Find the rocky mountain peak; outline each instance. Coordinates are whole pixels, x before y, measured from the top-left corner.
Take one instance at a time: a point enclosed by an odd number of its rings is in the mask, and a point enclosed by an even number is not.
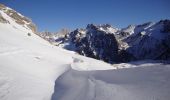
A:
[[[98,28],[96,25],[92,24],[88,24],[86,28],[88,30],[97,30]]]
[[[99,24],[101,25],[88,24],[86,28],[88,31],[96,31],[96,30],[105,32],[107,34],[115,34],[120,30],[117,28],[112,27],[110,24]]]
[[[22,15],[16,11],[10,8],[5,6],[6,5],[0,4],[0,11],[4,12],[6,14],[10,17],[18,24],[26,28],[27,28],[31,29],[35,34],[37,30],[37,29],[36,25],[31,21],[32,20]],[[3,23],[9,23],[10,25],[10,23],[7,18],[3,17],[3,15],[0,15],[0,22]]]
[[[80,54],[86,56],[97,59],[103,60],[103,61],[111,63],[119,61],[118,60],[118,44],[114,35],[112,32],[108,32],[108,28],[111,28],[111,25],[107,24],[101,25],[88,24],[86,28],[87,29],[77,29],[71,32],[65,37],[60,37],[57,39],[56,40],[59,44],[59,46],[61,46],[69,50],[71,50],[75,51]]]
[[[78,29],[70,33],[67,38],[63,39],[62,38],[63,43],[59,42],[63,45],[66,44],[68,45],[62,47],[74,47],[74,49],[71,49],[82,55],[90,57],[112,63],[113,62],[124,62],[136,60],[151,59],[170,59],[170,53],[169,55],[170,47],[170,21],[168,20],[162,20],[156,23],[152,22],[148,22],[143,24],[137,25],[129,25],[128,27],[121,29],[113,28],[111,25],[107,24],[96,25],[94,24],[88,24],[86,28],[87,29]]]

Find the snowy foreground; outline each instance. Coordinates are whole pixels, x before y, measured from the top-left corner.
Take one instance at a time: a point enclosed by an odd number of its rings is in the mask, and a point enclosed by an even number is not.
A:
[[[110,65],[100,61],[80,56],[72,52],[67,51],[56,47],[51,45],[47,42],[36,35],[30,30],[24,27],[17,24],[4,13],[2,12],[0,13],[11,22],[7,24],[0,23],[0,100],[170,100],[170,65],[161,63],[140,63],[128,64]],[[28,36],[28,33],[31,33],[31,36]]]

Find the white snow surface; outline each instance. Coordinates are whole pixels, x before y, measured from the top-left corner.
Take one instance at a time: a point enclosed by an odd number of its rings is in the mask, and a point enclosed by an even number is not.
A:
[[[170,67],[168,64],[156,63],[151,64],[149,63],[141,64],[143,63],[130,64],[110,65],[98,60],[81,56],[76,54],[51,45],[46,41],[35,35],[32,31],[21,26],[16,23],[7,15],[4,12],[0,11],[4,18],[6,18],[11,24],[6,24],[0,23],[0,100],[169,100],[170,98]],[[29,32],[32,36],[27,36]]]

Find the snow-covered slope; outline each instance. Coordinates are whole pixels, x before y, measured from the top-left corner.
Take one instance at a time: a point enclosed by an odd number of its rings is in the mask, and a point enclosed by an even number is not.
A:
[[[55,79],[67,68],[66,66],[72,61],[71,57],[66,55],[64,52],[60,52],[60,49],[57,49],[52,46],[47,42],[42,39],[36,35],[30,30],[18,24],[11,18],[6,14],[4,12],[0,11],[0,13],[4,18],[10,22],[11,23],[3,24],[5,23],[0,23],[0,100],[50,100],[53,89]],[[30,35],[32,36],[28,36],[28,33],[32,34]]]
[[[169,100],[170,98],[169,94],[170,92],[170,88],[169,84],[170,84],[169,76],[170,70],[170,65],[166,65],[156,64],[152,65],[147,64],[143,66],[137,65],[139,66],[135,68],[125,69],[114,70],[98,71],[78,71],[71,69],[66,72],[62,75],[56,81],[55,87],[55,91],[52,97],[52,100]],[[56,92],[59,91],[61,92]]]
[[[98,65],[98,69],[109,69],[114,68],[108,64],[99,61],[93,60],[88,61],[81,64],[74,64],[73,61],[77,62],[76,57],[74,54],[51,45],[46,41],[41,38],[32,32],[32,30],[17,23],[16,23],[14,19],[7,15],[4,11],[0,11],[0,15],[9,23],[4,23],[0,22],[0,100],[50,100],[53,92],[54,92],[54,88],[55,80],[72,65],[76,66],[76,65],[84,67],[82,66],[84,65],[91,66],[91,67],[87,69],[95,69]],[[96,65],[96,66],[93,66],[87,62],[94,61],[95,61]],[[81,67],[78,68],[81,69]],[[99,66],[102,65],[104,66]]]
[[[127,48],[127,52],[128,52],[133,55],[136,59],[161,59],[166,60],[170,59],[170,45],[169,47],[170,41],[169,43],[170,37],[170,30],[169,32],[170,24],[170,20],[162,20],[156,23],[151,22],[136,26],[134,29],[132,29],[134,33],[131,35],[125,38],[123,41],[127,43],[129,47]]]
[[[16,23],[14,19],[6,14],[5,12],[0,10],[1,19],[6,20],[5,23],[0,22],[0,100],[169,100],[170,96],[170,85],[169,87],[170,82],[169,78],[170,74],[170,65],[161,63],[147,63],[149,62],[141,63],[135,63],[111,65],[98,60],[81,56],[74,53],[51,45],[46,41],[34,34],[32,30],[20,24]]]

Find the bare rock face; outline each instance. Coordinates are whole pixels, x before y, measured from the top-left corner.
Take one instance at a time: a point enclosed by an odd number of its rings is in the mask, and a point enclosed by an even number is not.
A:
[[[37,30],[36,25],[31,21],[32,20],[24,16],[12,9],[5,6],[6,5],[0,4],[0,10],[4,12],[9,16],[12,18],[13,18],[14,21],[18,24],[30,29],[35,33],[37,32]],[[9,23],[6,19],[1,16],[3,15],[0,15],[0,22],[5,23]]]
[[[162,32],[166,33],[170,33],[170,20],[169,20],[165,19],[167,20],[162,20],[158,23],[163,23],[163,31]]]
[[[0,13],[0,22],[3,23],[9,23],[9,21],[4,18],[3,17]]]
[[[113,63],[118,61],[118,44],[115,37],[113,33],[111,33],[104,31],[108,27],[110,27],[110,25],[106,24],[107,25],[103,25],[97,26],[92,24],[88,24],[90,25],[87,25],[86,29],[77,29],[74,31],[73,31],[64,37],[66,38],[58,38],[57,41],[62,41],[61,44],[64,43],[69,45],[65,45],[64,48],[71,50],[73,50],[82,55],[93,58],[105,61],[106,62]]]
[[[9,21],[4,18],[3,17],[0,13],[0,22],[3,23],[9,23]],[[0,4],[0,10],[4,9],[6,7],[4,5]]]
[[[86,29],[88,30],[87,33],[86,37],[88,44],[87,46],[91,48],[87,50],[89,51],[87,52],[91,52],[89,53],[92,54],[87,56],[91,56],[98,59],[102,60],[106,62],[111,62],[109,63],[117,62],[118,60],[118,44],[116,39],[114,35],[115,34],[109,33],[104,32],[106,31],[100,30],[100,27],[98,27],[92,24],[89,24]],[[111,27],[107,25],[106,27]],[[85,48],[84,51],[86,50]]]

